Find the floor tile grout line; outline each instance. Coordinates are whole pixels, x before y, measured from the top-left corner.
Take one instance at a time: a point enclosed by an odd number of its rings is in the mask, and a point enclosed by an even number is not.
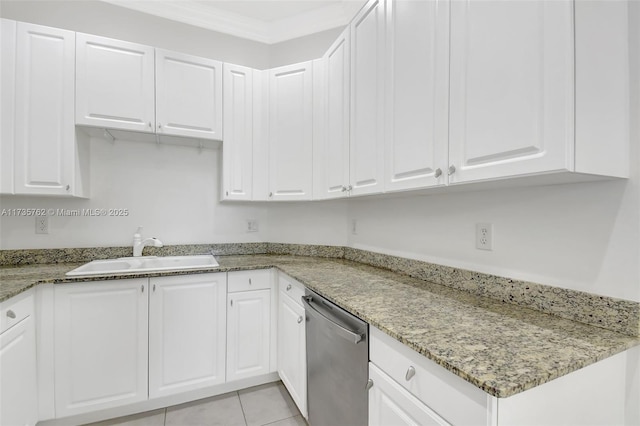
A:
[[[246,416],[242,402],[242,400],[240,397],[239,391],[235,391],[236,395],[239,401],[244,420],[245,426],[248,426],[248,422],[247,421]]]

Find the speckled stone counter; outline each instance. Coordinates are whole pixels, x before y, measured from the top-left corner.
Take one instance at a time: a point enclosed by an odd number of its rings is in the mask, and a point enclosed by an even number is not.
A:
[[[507,397],[544,383],[615,354],[640,343],[640,339],[484,297],[348,260],[284,255],[240,255],[218,257],[220,267],[194,271],[112,275],[87,278],[66,278],[64,274],[79,264],[41,264],[0,268],[0,302],[40,283],[61,284],[115,279],[269,268],[276,267],[325,297],[488,393],[498,397]]]

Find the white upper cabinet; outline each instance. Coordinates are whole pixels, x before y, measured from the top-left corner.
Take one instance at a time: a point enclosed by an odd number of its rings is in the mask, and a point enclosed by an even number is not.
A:
[[[156,132],[169,135],[222,140],[222,62],[188,55],[156,48]]]
[[[14,190],[14,137],[15,115],[15,87],[16,81],[15,77],[16,53],[16,21],[4,19],[0,19],[0,29],[1,33],[0,42],[1,46],[0,55],[0,91],[1,95],[0,102],[0,194],[13,194]]]
[[[154,48],[148,46],[112,39],[79,33],[77,33],[76,90],[76,124],[91,126],[143,132],[155,132],[155,109],[154,92],[155,88],[154,69]]]
[[[17,26],[14,140],[2,140],[4,156],[5,152],[4,145],[13,143],[14,189],[15,194],[86,196],[88,189],[88,176],[84,167],[88,162],[89,145],[76,140],[74,121],[75,43],[75,32],[19,22]]]
[[[253,96],[253,69],[241,66],[225,63],[223,68],[224,96],[223,192],[221,199],[236,200],[252,200],[253,160],[253,111],[254,107]]]
[[[387,84],[385,159],[385,191],[407,190],[442,185],[446,182],[448,139],[448,105],[449,18],[449,2],[445,0],[422,1],[408,0],[387,0],[386,6],[387,22]]]
[[[383,191],[384,163],[384,86],[386,60],[385,55],[385,9],[384,0],[370,0],[354,19],[351,25],[351,96],[350,105],[351,109],[350,120],[350,179],[352,195],[379,193]]]
[[[153,398],[170,395],[220,384],[225,382],[226,325],[226,273],[213,273],[150,278],[149,315],[149,397]]]
[[[313,105],[312,95],[313,89],[312,74],[312,62],[306,62],[277,68],[270,70],[269,97],[269,200],[310,200],[312,193],[312,152],[313,134],[312,121],[313,113],[312,109]]]
[[[313,133],[320,136],[314,140],[314,199],[337,198],[347,196],[349,184],[349,136],[350,122],[349,118],[350,80],[350,31],[348,27],[333,44],[319,63],[322,68],[319,78],[319,90],[314,91],[314,108],[322,109],[318,117],[320,129]],[[316,101],[316,92],[318,98],[323,99],[319,105]],[[314,80],[318,77],[314,73]]]
[[[573,1],[452,1],[451,5],[450,122],[450,183],[497,179],[510,176],[535,174],[545,172],[573,170],[574,140],[574,48]]]

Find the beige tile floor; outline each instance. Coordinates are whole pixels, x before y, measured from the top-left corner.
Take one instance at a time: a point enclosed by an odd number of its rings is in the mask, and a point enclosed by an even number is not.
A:
[[[92,424],[89,426],[216,426],[220,425],[229,426],[306,426],[306,422],[298,410],[283,384],[279,382],[275,382],[213,397],[130,416],[122,417]]]

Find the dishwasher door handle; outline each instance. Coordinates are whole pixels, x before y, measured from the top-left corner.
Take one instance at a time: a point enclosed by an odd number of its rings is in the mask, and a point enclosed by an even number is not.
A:
[[[363,340],[363,335],[343,327],[321,312],[311,305],[313,298],[312,296],[302,296],[301,299],[305,307],[305,311],[310,313],[315,316],[318,316],[322,319],[332,324],[336,329],[339,334],[346,339],[351,340],[356,344]]]

